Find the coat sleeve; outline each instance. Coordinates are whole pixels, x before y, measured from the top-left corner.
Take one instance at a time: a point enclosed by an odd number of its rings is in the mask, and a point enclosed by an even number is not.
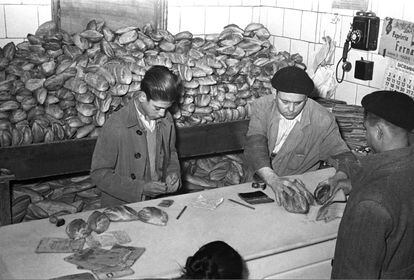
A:
[[[97,140],[92,159],[91,170],[91,178],[100,190],[114,197],[127,203],[135,202],[140,200],[142,195],[143,189],[145,182],[142,180],[137,179],[133,180],[130,176],[122,176],[119,174],[115,173],[115,168],[118,158],[118,147],[119,139],[118,130],[110,124],[108,122],[108,126],[104,126]]]
[[[346,211],[340,226],[336,246],[333,264],[332,274],[332,278],[337,279],[364,278],[375,279],[379,278],[386,250],[386,239],[392,227],[392,218],[385,208],[375,201],[371,200],[365,200],[354,206],[350,211]]]
[[[267,120],[262,107],[256,102],[251,103],[251,113],[248,130],[246,136],[246,141],[244,147],[244,155],[250,167],[254,172],[263,167],[271,167],[269,155],[267,132],[266,126]]]
[[[323,131],[324,137],[320,146],[321,147],[320,152],[320,160],[325,160],[336,168],[338,167],[339,161],[346,157],[352,156],[350,150],[345,142],[342,138],[340,134],[338,126],[336,123],[335,119],[332,115],[329,119],[329,123],[325,131]]]
[[[167,175],[169,174],[176,173],[180,175],[180,167],[177,150],[176,147],[176,130],[174,124],[171,125],[171,130],[169,142],[169,152],[170,150],[169,161],[167,167]]]

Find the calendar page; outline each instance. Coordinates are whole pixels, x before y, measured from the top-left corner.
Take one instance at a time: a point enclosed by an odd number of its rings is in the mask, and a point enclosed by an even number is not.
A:
[[[385,72],[384,83],[383,88],[386,90],[393,90],[401,92],[406,94],[413,98],[414,98],[414,65],[409,64],[401,62],[395,60],[391,60],[389,63],[387,68]]]

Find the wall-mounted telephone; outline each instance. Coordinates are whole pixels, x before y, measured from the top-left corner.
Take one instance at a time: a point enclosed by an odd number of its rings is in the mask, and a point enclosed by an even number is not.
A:
[[[339,60],[336,68],[336,72],[338,72],[338,66],[342,60],[342,70],[343,72],[341,80],[336,77],[337,82],[340,83],[344,80],[344,73],[350,71],[352,67],[351,63],[347,61],[348,52],[353,48],[356,49],[369,51],[377,49],[377,45],[380,19],[372,12],[367,12],[359,11],[355,15],[346,39],[344,45],[342,56],[341,60]]]
[[[375,13],[369,12],[363,12],[361,11],[356,13],[356,16],[354,16],[352,26],[351,43],[351,47],[355,49],[371,51],[369,50],[376,50],[377,46],[378,37],[380,21],[379,17],[376,16]]]

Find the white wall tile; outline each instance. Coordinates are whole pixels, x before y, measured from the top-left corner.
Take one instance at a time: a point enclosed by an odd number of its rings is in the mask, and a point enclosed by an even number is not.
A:
[[[17,38],[20,37],[25,37],[29,33],[34,33],[38,26],[37,6],[33,5],[5,5],[5,9],[6,31],[7,37]]]
[[[0,38],[2,38],[6,37],[6,31],[4,10],[4,6],[2,5],[0,5]]]
[[[206,24],[205,33],[207,34],[220,33],[223,29],[223,27],[229,24],[229,7],[206,7]]]
[[[274,39],[273,44],[277,52],[284,51],[286,51],[290,52],[290,45],[291,39],[283,37],[274,36]]]
[[[23,42],[25,40],[22,38],[0,38],[0,47],[4,47],[7,43],[12,42],[16,45],[19,43]]]
[[[205,26],[205,9],[200,7],[185,7],[181,8],[181,19],[180,30],[184,32],[184,30],[192,32],[194,34],[204,34]]]
[[[332,0],[318,0],[318,11],[321,12],[325,12],[329,13],[332,12]]]
[[[261,1],[259,0],[242,0],[242,5],[245,6],[259,6],[261,5]]]
[[[183,6],[191,6],[196,5],[197,1],[193,0],[179,0],[178,3],[178,5]]]
[[[307,65],[309,43],[304,41],[291,39],[291,43],[290,48],[290,53],[293,54],[297,53],[301,55],[303,58],[303,63]]]
[[[315,1],[311,0],[294,0],[294,6],[292,6],[296,9],[307,11],[312,11],[313,3]]]
[[[252,22],[254,22],[259,23],[260,21],[260,15],[261,7],[253,7]]]
[[[355,105],[357,105],[361,106],[361,101],[364,96],[376,90],[370,87],[361,85],[357,85],[357,92],[356,96]]]
[[[252,22],[253,11],[253,7],[230,7],[230,17],[229,22],[232,23],[237,24],[240,28],[244,29],[248,24]]]
[[[220,0],[197,0],[194,2],[194,6],[217,6],[219,1]]]
[[[336,47],[335,49],[334,56],[334,60],[336,64],[342,57],[343,51],[343,47]]]
[[[267,11],[268,11],[267,16],[267,27],[269,31],[272,35],[281,36],[283,35],[284,14],[284,9],[278,8],[268,8]]]
[[[340,19],[337,15],[325,13],[319,13],[318,16],[318,23],[317,27],[316,38],[317,42],[322,43],[323,43],[323,41],[322,37],[329,36],[331,37],[331,39],[338,43],[340,41],[341,27],[341,23],[339,19]]]
[[[301,29],[301,25],[302,11],[297,10],[285,9],[283,35],[287,37],[296,39],[300,39]]]
[[[355,105],[356,97],[356,89],[357,85],[353,83],[350,83],[346,81],[345,81],[341,83],[340,83],[337,88],[334,97],[335,99],[344,101],[348,104],[351,105]]]
[[[267,28],[269,28],[268,23],[268,12],[269,8],[267,7],[259,7],[259,15],[260,23],[261,23]]]
[[[353,21],[353,17],[347,16],[342,16],[341,18],[341,22],[340,39],[337,43],[341,46],[343,46],[346,40],[348,34],[350,30],[351,25]]]
[[[180,0],[168,0],[167,2],[168,8],[172,7],[179,6]]]
[[[167,28],[167,30],[173,34],[175,34],[181,31],[180,27],[181,9],[178,7],[174,7],[172,6],[168,8]]]
[[[294,1],[292,0],[277,0],[277,6],[283,8],[294,8]]]
[[[43,24],[45,22],[52,20],[52,15],[51,6],[38,6],[38,21],[39,25]]]
[[[387,57],[384,57],[380,55],[376,54],[371,54],[371,59],[374,63],[373,78],[369,83],[371,87],[378,88],[383,88],[383,83],[385,75],[386,70],[389,62],[391,59]]]
[[[218,4],[222,6],[241,6],[242,0],[222,0],[218,1]]]
[[[403,19],[404,9],[404,0],[394,0],[392,1],[381,1],[381,2],[378,6],[378,11],[377,16],[381,17],[379,18],[391,17],[399,19]],[[407,0],[408,3],[409,0]]]
[[[402,19],[405,20],[409,21],[414,22],[414,12],[413,14],[414,8],[414,1],[405,1],[404,4],[403,15]]]
[[[315,42],[316,38],[317,17],[317,13],[315,12],[308,11],[304,11],[302,15],[301,29],[301,33],[300,37],[302,41],[303,40],[311,42]]]
[[[261,0],[261,5],[264,6],[276,6],[276,4],[277,0]]]
[[[4,4],[21,5],[51,5],[51,0],[0,0],[0,4]]]

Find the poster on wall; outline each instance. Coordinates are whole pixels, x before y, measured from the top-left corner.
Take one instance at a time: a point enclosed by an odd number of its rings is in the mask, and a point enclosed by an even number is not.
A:
[[[411,64],[414,64],[414,23],[410,22],[387,17],[384,20],[382,32],[379,42],[378,52],[380,55],[387,56],[396,60]]]
[[[393,90],[401,92],[406,94],[413,98],[414,98],[414,66],[406,63],[394,60],[390,60],[385,72],[383,87],[386,90]]]
[[[333,0],[332,4],[332,8],[342,9],[359,10],[366,11],[368,8],[368,0]]]

